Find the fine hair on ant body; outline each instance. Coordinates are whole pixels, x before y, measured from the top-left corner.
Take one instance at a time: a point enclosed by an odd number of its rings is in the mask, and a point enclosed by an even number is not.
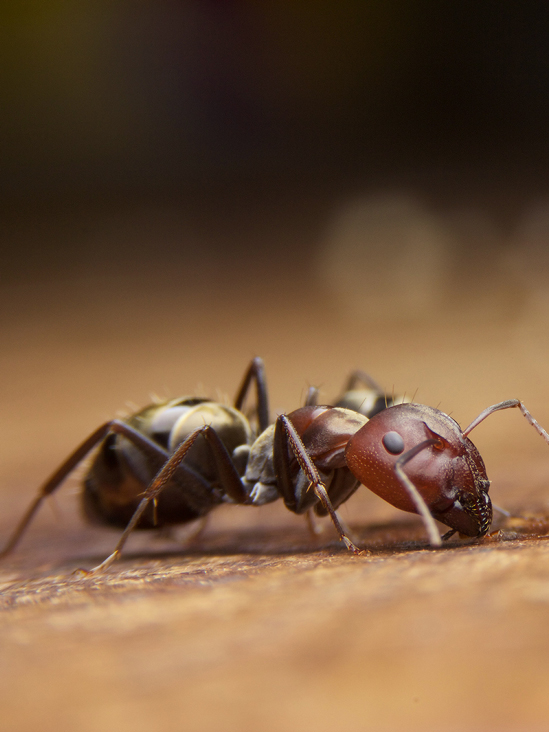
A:
[[[397,508],[421,515],[431,546],[442,545],[435,519],[451,528],[444,538],[456,532],[479,539],[489,532],[493,510],[488,491],[490,485],[482,458],[468,436],[485,418],[502,409],[517,408],[549,445],[549,434],[541,427],[519,399],[503,401],[484,410],[464,431],[453,418],[438,409],[397,398],[388,399],[386,409],[379,400],[387,398],[365,372],[352,372],[338,406],[316,405],[317,391],[310,389],[306,405],[269,423],[266,380],[262,359],[254,358],[248,368],[232,408],[205,398],[182,398],[146,407],[124,420],[111,420],[93,432],[61,465],[42,486],[4,548],[2,556],[14,549],[45,497],[51,494],[94,447],[96,452],[84,481],[83,504],[86,515],[95,521],[125,528],[113,553],[92,572],[107,568],[119,555],[133,528],[153,528],[194,521],[224,502],[259,506],[282,498],[287,508],[297,514],[329,515],[343,543],[352,553],[362,553],[343,530],[336,511],[362,484]],[[253,382],[257,391],[252,420],[241,410]]]

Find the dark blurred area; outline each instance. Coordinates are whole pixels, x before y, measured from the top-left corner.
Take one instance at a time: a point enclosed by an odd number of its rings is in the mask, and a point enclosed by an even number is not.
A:
[[[401,1],[254,3],[238,0],[179,0],[155,2],[5,2],[0,12],[1,30],[0,192],[6,206],[62,206],[131,198],[179,200],[196,193],[259,192],[318,185],[332,192],[343,186],[413,183],[429,188],[466,186],[487,197],[486,182],[517,188],[540,183],[549,159],[547,146],[549,61],[547,50],[549,16],[545,3]]]
[[[526,202],[543,194],[546,187],[549,61],[546,44],[549,16],[545,3],[401,1],[254,3],[238,0],[162,0],[157,3],[36,1],[17,3],[7,0],[0,11],[0,193],[4,224],[2,278],[68,266],[100,267],[102,262],[153,257],[192,255],[193,246],[183,236],[133,237],[131,245],[120,235],[118,246],[80,239],[78,230],[95,226],[98,217],[159,206],[215,232],[207,244],[213,256],[228,245],[221,233],[232,229],[238,254],[262,262],[262,257],[284,243],[238,229],[242,219],[259,218],[267,231],[281,216],[312,235],[296,237],[306,258],[313,257],[325,211],[357,191],[407,189],[438,206],[472,203],[495,213],[503,230],[516,226]]]

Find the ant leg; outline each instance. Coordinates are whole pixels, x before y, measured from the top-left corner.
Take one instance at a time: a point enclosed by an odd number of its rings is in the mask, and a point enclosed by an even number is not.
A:
[[[309,533],[312,537],[317,538],[323,533],[325,527],[316,522],[312,509],[309,509],[306,513],[306,520]],[[303,406],[318,406],[319,389],[316,387],[310,386],[308,389],[306,398]]]
[[[241,411],[245,399],[248,393],[252,380],[255,380],[257,405],[256,410],[259,434],[269,427],[269,414],[267,388],[264,364],[262,358],[256,357],[251,362],[246,372],[242,383],[234,401],[234,406],[237,410]]]
[[[309,532],[312,537],[316,538],[322,534],[324,527],[317,522],[312,509],[308,509],[305,516]]]
[[[317,538],[324,533],[324,525],[317,522],[317,517],[315,514],[313,509],[308,509],[305,515],[308,529],[310,534],[313,538]],[[348,525],[344,522],[339,514],[337,514],[340,523],[347,537],[349,537],[353,542],[353,533]]]
[[[307,393],[305,401],[304,406],[317,406],[318,404],[319,389],[316,387],[309,387]]]
[[[323,533],[324,527],[316,522],[312,509],[308,509],[305,515],[309,534],[314,538],[318,538]],[[306,398],[303,406],[317,406],[318,404],[319,388],[311,386],[308,389]]]
[[[144,493],[143,497],[118,542],[113,553],[99,565],[85,574],[90,575],[98,573],[109,567],[119,556],[128,537],[135,527],[150,502],[156,502],[159,495],[173,476],[197,438],[202,435],[205,439],[210,451],[220,482],[227,494],[234,502],[242,504],[247,503],[249,499],[229,453],[214,429],[209,424],[195,430],[181,443],[163,466]]]
[[[123,435],[154,459],[155,458],[162,464],[167,460],[167,453],[158,445],[144,436],[122,421],[113,420],[104,424],[93,432],[59,467],[39,489],[35,498],[31,503],[0,554],[0,559],[9,554],[16,546],[46,497],[50,495],[55,491],[74,468],[82,461],[84,457],[110,433],[114,432]]]
[[[356,554],[362,554],[361,550],[348,538],[332,505],[325,486],[322,482],[318,471],[293,425],[285,415],[280,415],[277,420],[275,434],[275,464],[277,464],[277,476],[282,494],[291,499],[293,491],[289,468],[288,447],[293,452],[302,470],[326,512],[330,515],[340,539],[348,549]]]
[[[184,531],[180,533],[176,531],[174,525],[165,526],[158,530],[154,538],[164,540],[168,540],[178,545],[183,548],[193,545],[201,536],[204,532],[210,519],[209,513],[186,525]]]
[[[341,517],[340,513],[337,513],[338,518],[341,525],[344,530],[347,537],[350,538],[353,543],[355,543],[356,539],[356,535],[347,523]]]
[[[431,546],[441,546],[441,538],[433,518],[426,503],[415,486],[409,478],[403,471],[402,466],[424,449],[439,442],[437,439],[429,439],[420,443],[399,457],[395,463],[394,468],[398,478],[414,503],[416,508],[417,512],[421,517],[428,534]]]
[[[367,373],[362,370],[354,370],[349,376],[345,384],[343,391],[346,392],[356,389],[357,385],[361,383],[368,388],[378,392],[382,395],[383,391],[377,382]]]
[[[495,412],[503,409],[512,408],[519,408],[522,414],[538,433],[549,445],[549,435],[535,419],[520,400],[516,399],[507,400],[491,406],[486,409],[463,431],[463,435],[466,436],[486,418]]]
[[[210,515],[206,515],[199,518],[192,530],[183,537],[181,542],[180,542],[183,547],[187,547],[193,545],[202,536],[206,529],[210,519]]]

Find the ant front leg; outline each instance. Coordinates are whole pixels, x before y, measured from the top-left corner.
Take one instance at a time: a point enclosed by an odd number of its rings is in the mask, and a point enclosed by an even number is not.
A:
[[[415,505],[417,512],[421,517],[428,534],[431,546],[441,546],[442,542],[441,538],[432,515],[425,501],[413,483],[403,470],[403,466],[410,460],[423,450],[440,442],[436,439],[427,439],[409,450],[398,458],[394,464],[394,468],[396,475]],[[449,538],[450,533],[442,538]]]
[[[340,539],[348,549],[358,555],[363,553],[347,536],[332,505],[326,488],[313,461],[308,454],[305,446],[290,420],[284,415],[280,415],[277,420],[275,430],[274,453],[278,485],[288,507],[296,504],[293,483],[290,470],[289,449],[293,453],[314,492],[331,518],[338,533]]]
[[[94,431],[59,467],[39,489],[35,498],[31,503],[0,554],[1,559],[10,553],[18,543],[46,497],[53,494],[71,472],[86,456],[96,446],[110,433],[116,433],[122,435],[131,441],[135,446],[161,465],[168,459],[168,453],[158,445],[139,432],[120,420],[111,420]]]
[[[162,491],[173,477],[176,471],[197,439],[202,435],[210,449],[210,454],[221,484],[226,493],[235,503],[244,504],[249,502],[249,497],[243,486],[240,476],[226,448],[213,428],[207,425],[197,429],[186,438],[177,448],[156,476],[145,492],[142,499],[120,538],[113,553],[99,565],[85,574],[93,575],[106,569],[118,558],[130,534],[138,523],[143,513],[151,501],[156,502]]]

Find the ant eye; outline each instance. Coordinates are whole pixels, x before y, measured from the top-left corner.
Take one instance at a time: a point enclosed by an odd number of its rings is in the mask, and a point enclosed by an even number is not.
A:
[[[404,449],[404,441],[400,434],[394,431],[392,431],[385,434],[382,439],[382,443],[388,452],[395,455],[402,453]]]

